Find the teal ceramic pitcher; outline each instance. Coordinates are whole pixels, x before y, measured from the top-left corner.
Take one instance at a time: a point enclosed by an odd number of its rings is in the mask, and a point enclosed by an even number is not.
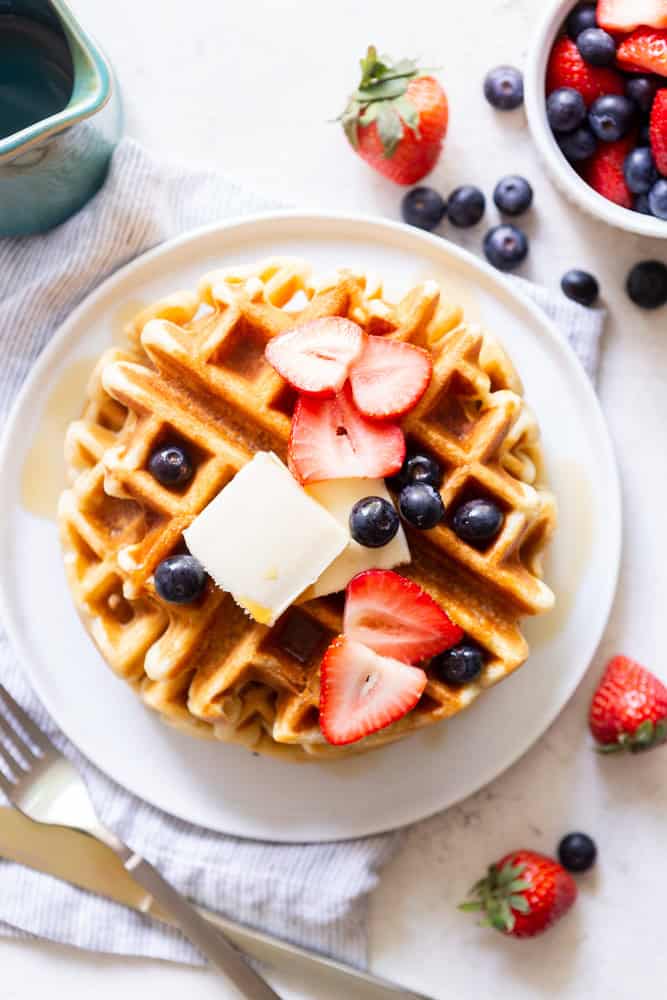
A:
[[[86,33],[63,0],[0,0],[0,236],[13,236],[45,231],[67,219],[87,202],[104,182],[112,153],[122,131],[122,108],[117,83],[104,54]]]

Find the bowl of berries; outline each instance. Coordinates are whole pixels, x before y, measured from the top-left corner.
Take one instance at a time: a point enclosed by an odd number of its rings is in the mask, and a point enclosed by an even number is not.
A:
[[[533,138],[557,185],[576,204],[590,214],[614,226],[642,235],[667,238],[667,0],[598,0],[594,2],[561,1],[551,4],[532,44],[525,80],[526,109]]]

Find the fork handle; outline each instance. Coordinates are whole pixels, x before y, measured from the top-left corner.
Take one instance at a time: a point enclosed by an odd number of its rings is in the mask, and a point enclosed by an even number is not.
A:
[[[198,912],[149,862],[119,841],[112,845],[127,871],[157,901],[180,928],[185,935],[217,969],[224,972],[248,1000],[282,1000],[279,996],[252,967],[242,953],[210,923],[203,918]]]

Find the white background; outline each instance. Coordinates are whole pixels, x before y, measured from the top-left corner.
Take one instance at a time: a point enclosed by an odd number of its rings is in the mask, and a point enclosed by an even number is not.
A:
[[[626,543],[620,588],[608,634],[580,692],[540,743],[504,777],[459,807],[408,832],[403,851],[386,871],[370,908],[373,968],[444,1000],[559,998],[621,1000],[643,991],[657,996],[667,970],[663,916],[667,877],[663,846],[667,801],[666,750],[641,758],[601,760],[591,753],[585,722],[587,702],[606,657],[622,650],[667,673],[661,640],[667,587],[664,426],[667,417],[667,310],[644,314],[626,300],[622,286],[629,265],[644,257],[667,259],[667,244],[642,240],[595,224],[567,204],[542,174],[522,113],[496,115],[480,96],[485,70],[503,61],[521,65],[542,6],[528,0],[411,0],[410,5],[377,0],[230,2],[226,0],[71,0],[74,10],[108,50],[126,93],[127,131],[159,155],[215,165],[240,182],[297,207],[354,210],[398,218],[400,191],[375,175],[349,151],[336,126],[330,124],[356,80],[357,60],[369,41],[397,55],[421,55],[424,65],[437,66],[451,102],[451,125],[445,155],[429,182],[445,193],[462,182],[478,183],[488,194],[502,173],[523,172],[535,187],[535,206],[526,227],[533,243],[524,275],[555,288],[567,267],[584,266],[598,274],[610,313],[599,389],[616,444],[624,482]],[[560,835],[577,827],[595,836],[601,855],[596,873],[582,880],[580,902],[569,918],[540,940],[517,943],[480,929],[453,907],[489,860],[522,845],[552,852]],[[41,943],[1,942],[3,1000],[50,996],[107,1000],[120,996],[231,997],[217,978],[200,970],[84,954]],[[483,230],[449,233],[457,242],[477,251]],[[319,990],[300,995],[326,1000]]]

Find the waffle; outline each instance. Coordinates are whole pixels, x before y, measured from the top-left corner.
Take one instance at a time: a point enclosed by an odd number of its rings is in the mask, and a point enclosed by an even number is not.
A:
[[[521,381],[506,354],[491,335],[466,322],[460,307],[446,300],[435,281],[421,282],[399,301],[391,301],[378,280],[346,270],[318,279],[303,261],[278,257],[253,267],[226,269],[205,276],[196,293],[178,293],[140,313],[127,327],[129,348],[105,353],[92,376],[82,418],[70,426],[65,439],[70,486],[60,498],[59,519],[69,585],[83,621],[109,666],[136,689],[143,701],[178,726],[196,734],[243,744],[254,752],[287,754],[290,758],[336,757],[380,746],[465,709],[484,691],[523,664],[529,650],[520,628],[521,617],[549,610],[554,597],[542,579],[542,557],[556,522],[554,498],[544,487],[538,426],[522,397]],[[449,511],[471,497],[491,497],[505,513],[502,532],[482,551],[459,540],[447,520],[429,532],[406,528],[413,561],[400,571],[422,585],[485,652],[485,665],[478,680],[461,687],[447,686],[427,666],[428,684],[417,706],[399,721],[357,743],[339,748],[326,743],[319,728],[319,663],[330,640],[341,631],[343,600],[340,594],[293,605],[272,628],[253,622],[228,595],[209,582],[203,595],[192,605],[167,604],[157,595],[152,576],[160,560],[184,548],[182,532],[257,450],[273,451],[285,461],[295,393],[263,359],[268,339],[306,320],[328,315],[347,316],[371,333],[421,345],[433,353],[433,379],[419,405],[402,421],[409,447],[432,454],[445,470],[442,498]],[[146,469],[152,451],[167,440],[185,443],[196,464],[193,478],[178,490],[163,488]]]

